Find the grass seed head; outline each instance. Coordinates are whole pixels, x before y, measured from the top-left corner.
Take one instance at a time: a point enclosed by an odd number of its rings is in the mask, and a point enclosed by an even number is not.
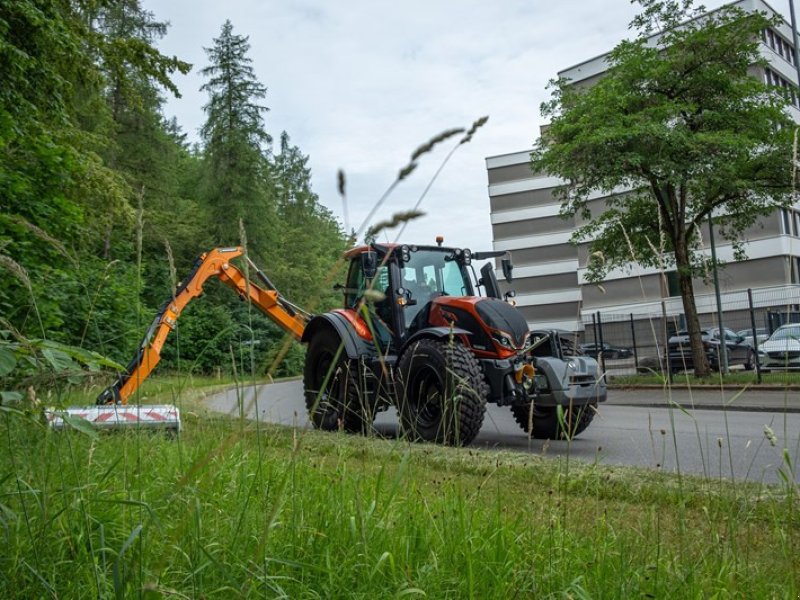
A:
[[[338,193],[342,196],[344,196],[346,191],[346,180],[344,171],[340,168],[337,173],[337,185]]]
[[[465,144],[470,142],[473,136],[477,131],[480,128],[488,121],[489,117],[487,116],[483,116],[476,120],[472,125],[465,136],[460,142],[460,144]]]
[[[386,229],[390,229],[419,218],[425,215],[424,212],[417,210],[412,210],[403,212],[396,213],[388,220],[380,221],[368,229],[365,235],[366,239],[374,239],[377,235],[377,234]]]
[[[427,142],[418,147],[411,155],[411,161],[414,162],[421,156],[432,151],[435,146],[453,136],[464,132],[465,128],[453,128],[444,131],[433,137]]]
[[[400,170],[398,174],[398,181],[401,181],[408,177],[417,167],[417,163],[411,162]]]
[[[778,441],[777,437],[771,427],[764,425],[764,434],[767,439],[772,447],[776,446]]]
[[[31,294],[33,293],[31,281],[25,269],[13,259],[7,255],[3,254],[0,254],[0,265],[22,282]]]

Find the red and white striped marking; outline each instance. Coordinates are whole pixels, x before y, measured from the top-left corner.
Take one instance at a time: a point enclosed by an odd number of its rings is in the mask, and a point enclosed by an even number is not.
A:
[[[77,408],[69,408],[65,410],[51,409],[46,409],[45,413],[49,424],[54,430],[59,430],[69,427],[62,418],[64,414],[85,420],[100,429],[129,428],[165,429],[180,430],[180,417],[178,408],[172,405],[151,405],[143,406],[110,405],[106,406],[93,406]]]

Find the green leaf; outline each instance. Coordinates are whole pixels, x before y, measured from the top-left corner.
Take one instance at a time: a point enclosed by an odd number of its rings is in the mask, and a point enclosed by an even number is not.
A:
[[[9,349],[4,347],[0,347],[0,377],[6,376],[11,373],[16,366],[17,362],[14,353]]]
[[[71,369],[75,367],[75,364],[68,354],[67,354],[61,350],[53,348],[43,348],[40,352],[54,370],[58,372]]]
[[[0,401],[1,399],[3,404],[14,403],[21,401],[23,397],[22,393],[14,391],[0,391]]]
[[[61,415],[64,422],[72,428],[88,436],[93,440],[97,440],[99,436],[97,431],[90,423],[83,419],[65,413]]]

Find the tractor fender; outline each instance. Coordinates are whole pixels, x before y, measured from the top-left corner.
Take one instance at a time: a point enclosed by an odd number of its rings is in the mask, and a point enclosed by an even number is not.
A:
[[[313,317],[306,326],[300,341],[303,343],[309,343],[311,339],[321,331],[327,329],[332,329],[344,343],[344,349],[349,359],[358,359],[365,356],[369,356],[375,353],[374,347],[368,342],[360,338],[356,333],[352,325],[348,322],[346,318],[334,312],[330,312]]]
[[[405,341],[402,350],[404,350],[416,341],[423,338],[434,339],[438,339],[449,338],[450,336],[467,335],[471,335],[471,332],[460,328],[441,326],[422,329],[416,332]]]

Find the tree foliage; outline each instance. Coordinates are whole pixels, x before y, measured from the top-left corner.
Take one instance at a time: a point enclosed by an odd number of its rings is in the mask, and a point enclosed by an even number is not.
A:
[[[212,247],[238,244],[242,219],[252,253],[291,299],[323,310],[336,300],[325,282],[345,243],[340,227],[311,189],[308,159],[282,135],[281,154],[273,157],[263,116],[266,88],[257,80],[248,55],[247,39],[236,35],[228,22],[209,52],[211,63],[207,68],[208,116],[200,146],[189,146],[176,120],[164,117],[164,96],[179,91],[172,78],[191,66],[178,58],[164,55],[154,46],[169,28],[136,0],[9,0],[0,4],[0,315],[0,335],[19,358],[33,341],[45,348],[84,348],[127,364],[152,316],[200,253]],[[188,368],[205,372],[267,370],[283,345],[283,332],[224,287],[209,281],[207,297],[190,304],[164,351],[163,369]],[[279,374],[296,374],[303,350],[295,345],[276,367]]]
[[[708,366],[700,340],[692,278],[704,272],[700,227],[713,213],[721,234],[742,254],[740,234],[764,215],[790,203],[793,122],[786,111],[788,95],[753,76],[753,69],[766,66],[757,48],[763,31],[776,23],[775,19],[729,6],[704,15],[688,1],[639,0],[643,10],[631,25],[639,31],[634,40],[623,41],[608,55],[608,71],[593,87],[582,87],[565,80],[553,81],[553,99],[541,107],[550,124],[532,153],[532,169],[559,176],[566,182],[558,188],[564,216],[577,216],[581,222],[573,237],[574,242],[589,242],[593,258],[588,265],[588,278],[598,282],[611,270],[637,263],[643,266],[676,269],[698,372],[707,372]],[[610,195],[603,204],[591,202],[594,191]]]

